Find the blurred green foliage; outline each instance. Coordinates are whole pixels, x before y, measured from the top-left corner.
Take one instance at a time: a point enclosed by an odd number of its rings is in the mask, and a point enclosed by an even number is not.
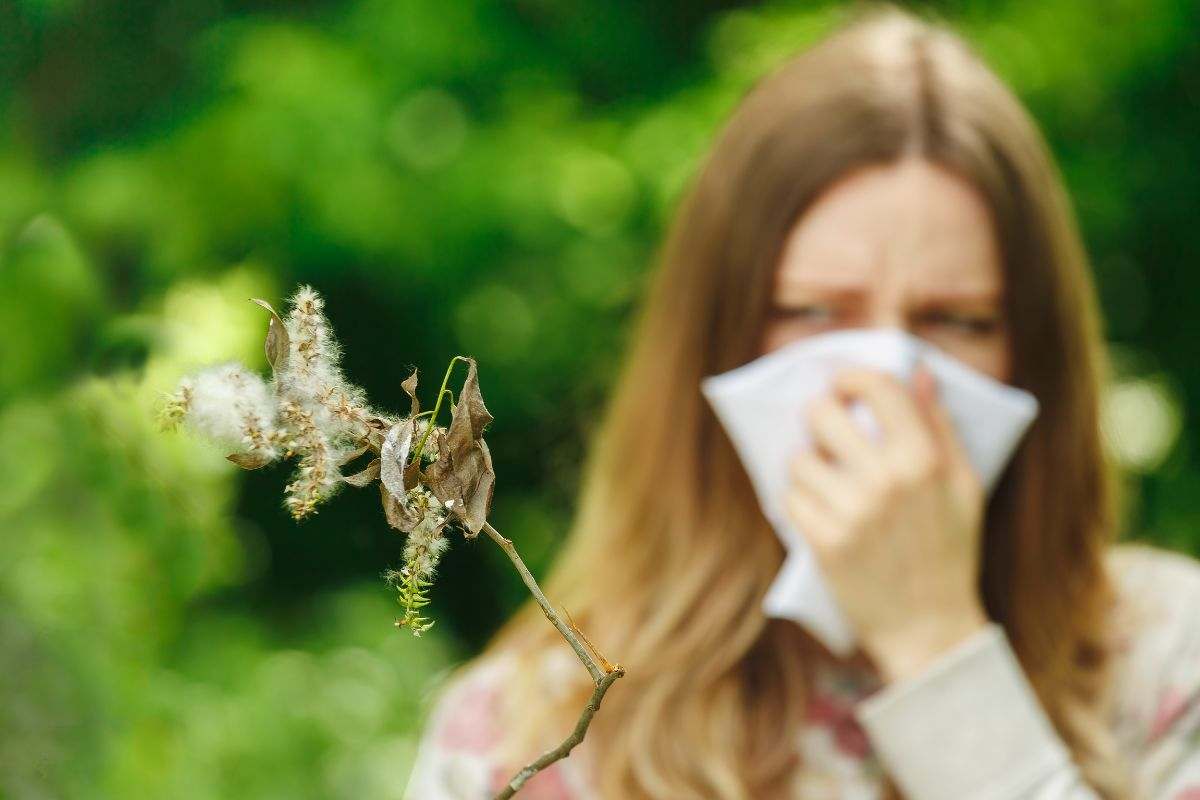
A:
[[[16,0],[0,6],[0,651],[0,797],[399,797],[424,705],[444,667],[474,650],[524,595],[502,554],[479,543],[458,543],[446,558],[430,609],[440,625],[418,642],[392,629],[395,606],[379,574],[397,560],[401,543],[380,521],[377,501],[349,493],[297,527],[281,508],[282,470],[242,474],[202,442],[153,430],[151,405],[185,370],[234,357],[262,369],[263,315],[246,297],[280,298],[302,280],[321,290],[347,353],[347,373],[378,402],[401,408],[399,382],[418,365],[428,385],[457,351],[479,358],[481,386],[496,419],[489,439],[499,475],[493,518],[543,570],[569,520],[584,441],[613,375],[650,260],[680,190],[719,124],[751,81],[830,25],[830,3],[570,3],[552,0],[302,2]],[[1130,475],[1129,535],[1200,553],[1200,428],[1186,412],[1200,395],[1196,350],[1200,241],[1191,227],[1199,212],[1200,12],[1191,0],[973,0],[933,5],[978,44],[1042,122],[1076,201],[1096,268],[1119,374],[1104,406],[1111,447]]]

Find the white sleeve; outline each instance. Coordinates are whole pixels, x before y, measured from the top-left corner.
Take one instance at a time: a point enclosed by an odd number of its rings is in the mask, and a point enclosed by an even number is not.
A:
[[[854,712],[888,772],[911,800],[1098,800],[1046,715],[1001,626],[993,622],[940,657],[919,674],[883,688],[860,702]],[[1153,610],[1140,619],[1120,690],[1126,711],[1121,720],[1137,729],[1121,732],[1136,798],[1148,800],[1200,800],[1200,564],[1187,557],[1152,553],[1124,577],[1127,595]]]
[[[1141,571],[1129,573],[1131,591],[1145,600],[1149,612],[1137,619],[1137,632],[1132,654],[1133,659],[1126,718],[1136,722],[1134,779],[1138,796],[1159,800],[1200,800],[1200,562],[1181,553],[1145,551]]]
[[[1017,659],[1002,626],[990,621],[979,631],[939,657],[921,673],[886,686],[858,703],[854,712],[888,772],[909,800],[1101,800],[1085,782],[1066,746],[1053,727]]]

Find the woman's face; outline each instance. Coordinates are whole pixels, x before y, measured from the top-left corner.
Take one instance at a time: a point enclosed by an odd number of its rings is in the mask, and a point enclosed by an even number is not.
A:
[[[790,230],[777,272],[771,312],[764,332],[763,354],[802,337],[844,328],[899,327],[923,338],[976,369],[1006,383],[1010,373],[1009,338],[1003,312],[1003,274],[990,216],[983,197],[966,181],[928,161],[909,158],[893,164],[863,168],[846,175],[824,192]]]

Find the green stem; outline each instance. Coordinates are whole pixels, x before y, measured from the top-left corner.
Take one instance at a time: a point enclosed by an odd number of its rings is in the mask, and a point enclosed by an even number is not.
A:
[[[447,386],[455,363],[459,361],[469,361],[464,357],[456,355],[450,361],[444,376],[433,411],[426,429],[412,456],[412,462],[418,464],[424,446],[436,424],[437,415],[440,409],[443,397],[447,392]]]

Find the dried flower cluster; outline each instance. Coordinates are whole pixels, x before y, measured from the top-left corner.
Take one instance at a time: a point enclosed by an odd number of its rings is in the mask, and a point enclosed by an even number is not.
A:
[[[311,287],[301,286],[290,299],[285,320],[264,300],[253,300],[271,314],[265,346],[273,377],[268,381],[236,362],[212,366],[182,380],[160,407],[160,422],[166,430],[185,425],[235,450],[226,457],[243,468],[256,469],[281,459],[296,458],[297,470],[285,489],[284,504],[297,521],[310,516],[344,484],[362,488],[378,482],[387,523],[406,535],[402,568],[385,572],[385,578],[397,589],[404,614],[395,623],[419,636],[433,624],[419,613],[429,602],[427,592],[452,529],[471,540],[482,531],[502,548],[545,615],[566,640],[592,677],[594,689],[574,728],[564,741],[520,770],[494,799],[510,799],[536,773],[570,753],[582,740],[609,686],[624,674],[623,668],[606,660],[570,619],[549,602],[510,541],[487,522],[496,477],[483,432],[492,419],[480,395],[475,360],[457,355],[449,363],[432,411],[420,412],[416,370],[400,386],[411,400],[408,416],[389,416],[371,408],[363,390],[347,381],[339,365],[341,350],[325,317],[323,300]],[[467,363],[468,372],[456,400],[447,385],[457,362]],[[436,420],[444,398],[451,398],[450,425],[438,428]],[[373,456],[360,471],[345,476],[341,468],[371,452]]]
[[[241,448],[244,457],[270,462],[279,456],[284,433],[275,425],[276,403],[271,390],[261,377],[234,361],[214,366],[182,381],[163,409],[163,420],[171,424],[187,419],[200,431],[223,444]]]
[[[285,489],[284,505],[297,521],[309,517],[344,484],[362,487],[379,480],[383,507],[389,524],[407,535],[403,566],[384,575],[398,590],[405,615],[396,623],[418,635],[433,625],[418,612],[428,601],[427,592],[452,526],[472,538],[480,532],[490,506],[494,476],[482,429],[492,420],[479,393],[475,361],[459,355],[450,362],[433,411],[420,414],[415,370],[401,385],[411,402],[408,417],[389,416],[370,407],[364,391],[347,380],[340,367],[341,348],[325,315],[323,299],[309,286],[301,286],[289,300],[286,318],[280,317],[266,300],[254,300],[271,314],[265,346],[272,373],[269,381],[235,362],[216,365],[183,379],[161,407],[160,420],[165,429],[183,424],[235,450],[227,458],[245,469],[258,469],[282,458],[296,458],[297,470]],[[468,374],[447,429],[435,425],[451,372],[458,360],[468,364]],[[376,455],[361,471],[345,476],[341,467],[371,452]]]

